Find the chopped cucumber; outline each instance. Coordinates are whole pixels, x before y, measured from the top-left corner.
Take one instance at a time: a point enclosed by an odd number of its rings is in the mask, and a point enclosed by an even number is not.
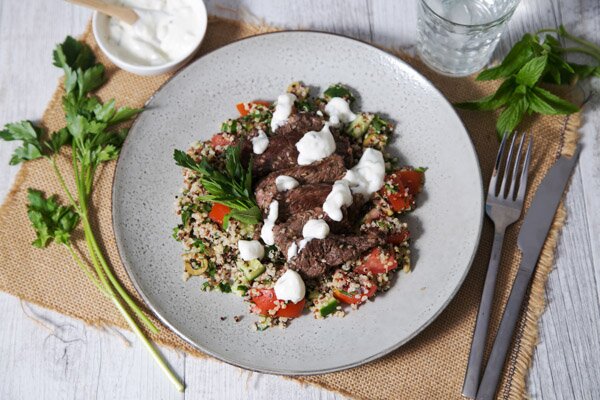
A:
[[[252,281],[262,274],[266,269],[264,265],[257,259],[253,259],[246,263],[239,263],[239,267],[248,281]]]
[[[349,135],[359,140],[364,135],[372,121],[375,115],[368,113],[359,113],[356,118],[347,126],[346,131]]]
[[[334,312],[339,304],[337,300],[334,298],[332,298],[323,303],[319,310],[320,315],[324,317]]]
[[[242,297],[245,296],[249,288],[245,283],[240,283],[236,282],[232,287],[232,292]]]
[[[363,147],[369,147],[377,149],[381,151],[386,147],[388,140],[388,136],[384,134],[373,133],[368,131],[364,138],[363,143]]]
[[[336,84],[331,86],[326,90],[324,92],[324,97],[327,102],[333,98],[338,97],[343,98],[351,104],[355,99],[349,89],[344,86],[340,84]]]

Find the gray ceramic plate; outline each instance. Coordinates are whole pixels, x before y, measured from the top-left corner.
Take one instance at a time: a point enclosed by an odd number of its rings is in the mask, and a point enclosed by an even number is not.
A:
[[[203,57],[179,73],[158,91],[148,103],[148,109],[139,116],[127,139],[118,162],[113,191],[113,213],[115,234],[122,259],[134,284],[154,313],[185,340],[202,351],[231,364],[262,372],[296,375],[325,373],[353,367],[380,357],[404,344],[434,320],[451,300],[467,274],[478,243],[483,216],[482,185],[477,158],[467,132],[449,103],[426,79],[402,61],[367,44],[344,37],[314,32],[281,32],[258,36],[233,43]],[[200,280],[182,281],[181,247],[171,237],[172,228],[178,223],[173,204],[182,184],[181,172],[172,159],[173,149],[186,149],[192,141],[207,139],[218,130],[221,122],[236,115],[235,103],[254,99],[274,99],[294,80],[301,80],[322,90],[332,83],[343,82],[360,94],[359,109],[383,113],[397,122],[393,147],[407,164],[428,167],[426,190],[419,200],[421,207],[408,218],[414,236],[413,253],[414,271],[409,274],[400,273],[389,291],[343,318],[315,319],[308,315],[293,321],[287,329],[271,329],[259,333],[250,329],[255,317],[248,314],[247,305],[234,295],[200,291]],[[245,315],[239,323],[233,323],[233,315]]]

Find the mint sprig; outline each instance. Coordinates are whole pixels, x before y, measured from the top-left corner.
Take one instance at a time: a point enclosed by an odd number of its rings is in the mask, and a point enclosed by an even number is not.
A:
[[[545,29],[533,34],[525,34],[521,40],[515,44],[500,65],[483,71],[475,78],[480,81],[496,80],[503,79],[502,83],[495,93],[480,99],[454,104],[460,108],[474,110],[491,110],[502,109],[496,124],[496,129],[500,139],[505,132],[513,132],[525,115],[536,114],[552,115],[573,113],[579,110],[578,106],[552,93],[540,85],[547,83],[560,85],[573,83],[578,80],[592,76],[600,76],[600,66],[584,65],[569,62],[565,58],[566,53],[581,53],[592,57],[595,61],[600,62],[600,47],[568,33],[561,25],[558,29]],[[563,47],[558,37],[577,43],[578,47]],[[546,33],[545,37],[541,38],[540,33]]]

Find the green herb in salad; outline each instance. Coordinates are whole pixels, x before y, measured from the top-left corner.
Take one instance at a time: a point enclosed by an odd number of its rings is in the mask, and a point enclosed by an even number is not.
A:
[[[174,158],[177,165],[195,171],[201,175],[201,182],[208,194],[199,198],[200,201],[222,204],[232,209],[230,213],[226,215],[223,222],[226,229],[229,218],[233,218],[243,223],[252,225],[259,223],[262,219],[262,215],[254,197],[252,189],[252,162],[245,168],[241,160],[241,145],[227,147],[225,151],[225,170],[221,172],[204,160],[198,162],[181,150],[174,150]]]
[[[0,134],[0,139],[8,141],[22,141],[22,146],[16,149],[10,161],[12,165],[37,159],[44,159],[48,161],[70,205],[60,205],[55,194],[46,198],[41,191],[29,188],[28,193],[28,217],[37,236],[32,245],[43,249],[53,242],[66,248],[75,262],[98,289],[109,298],[179,391],[183,391],[184,385],[171,369],[141,328],[134,316],[145,325],[150,332],[157,333],[158,329],[151,320],[147,317],[120,283],[102,251],[94,233],[90,214],[92,190],[98,166],[117,157],[126,134],[127,129],[117,129],[114,125],[128,120],[142,110],[125,107],[117,109],[113,99],[104,104],[90,93],[105,83],[104,66],[96,62],[93,52],[87,45],[69,36],[65,41],[57,46],[53,53],[54,65],[64,69],[65,77],[62,103],[67,125],[46,138],[44,130],[28,121],[7,124]],[[68,187],[56,159],[61,158],[60,149],[69,144],[75,190]],[[86,245],[87,254],[83,257],[76,252],[71,244],[73,231],[80,222]]]
[[[525,34],[521,40],[516,43],[500,65],[483,71],[478,75],[477,80],[485,81],[502,79],[503,82],[494,94],[477,100],[454,104],[458,107],[473,110],[490,110],[503,109],[495,125],[500,140],[505,132],[513,132],[526,114],[543,114],[547,115],[570,114],[579,111],[578,106],[557,96],[541,86],[544,83],[563,85],[573,83],[579,79],[595,76],[600,77],[600,66],[578,64],[567,61],[565,57],[566,53],[579,53],[592,57],[596,62],[600,62],[600,47],[571,34],[561,25],[558,29],[544,29],[532,34]],[[560,38],[576,43],[576,47],[564,47],[559,40]],[[547,33],[542,39],[541,33]]]

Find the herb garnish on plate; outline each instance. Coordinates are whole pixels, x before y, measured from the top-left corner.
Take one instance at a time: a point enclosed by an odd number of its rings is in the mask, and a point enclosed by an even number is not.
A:
[[[225,171],[220,171],[204,160],[197,162],[190,156],[181,150],[174,150],[174,158],[177,165],[195,171],[201,175],[201,182],[208,194],[199,198],[200,201],[222,204],[232,209],[224,218],[223,225],[226,229],[228,220],[232,218],[247,224],[258,224],[262,219],[261,212],[254,198],[252,187],[252,162],[245,168],[241,160],[241,145],[227,147],[225,151]]]

